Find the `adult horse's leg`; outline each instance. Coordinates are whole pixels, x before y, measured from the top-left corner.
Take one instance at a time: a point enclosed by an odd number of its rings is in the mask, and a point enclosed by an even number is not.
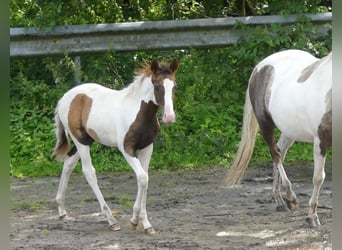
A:
[[[137,227],[140,218],[146,233],[152,234],[155,232],[147,217],[146,208],[146,200],[148,184],[148,172],[144,168],[138,158],[131,156],[124,151],[122,151],[125,158],[134,171],[136,175],[138,189],[136,199],[133,208],[133,213],[132,217],[130,221],[134,229]],[[140,150],[139,154],[142,155],[140,157],[144,163],[150,162],[147,156],[151,154],[153,149],[151,145],[144,149]]]
[[[62,173],[60,179],[58,190],[56,196],[56,201],[58,205],[58,210],[60,219],[69,219],[69,218],[65,209],[65,196],[68,183],[70,175],[77,164],[79,160],[79,155],[77,151],[76,153],[70,156],[66,156],[66,158],[64,161]]]
[[[95,169],[92,164],[90,154],[90,147],[79,143],[75,143],[81,159],[82,167],[82,171],[88,183],[91,187],[96,196],[98,201],[100,205],[101,211],[108,221],[110,226],[113,231],[117,231],[120,230],[120,225],[119,225],[117,220],[113,217],[112,213],[109,207],[105,201],[103,196],[99,188],[97,181],[96,173]]]
[[[277,205],[277,210],[283,210],[286,208],[286,204],[282,197],[280,193],[280,176],[284,176],[284,173],[281,173],[282,167],[282,155],[281,151],[277,145],[275,139],[274,132],[275,126],[270,116],[262,112],[255,112],[259,124],[260,130],[262,134],[264,139],[268,145],[273,162],[273,185],[272,196],[275,201]],[[281,139],[279,144],[283,144]]]
[[[277,143],[277,149],[279,150],[281,157],[278,163],[274,162],[273,168],[273,173],[274,177],[273,182],[273,197],[276,202],[277,206],[277,210],[286,210],[286,207],[293,211],[297,209],[297,205],[296,196],[292,189],[292,185],[290,181],[287,176],[286,172],[282,164],[285,158],[287,151],[291,146],[293,144],[294,140],[288,137],[283,134],[281,134],[280,138]],[[285,189],[286,195],[286,205],[283,199],[280,192],[280,182]]]
[[[282,164],[282,161],[286,154],[287,150],[293,142],[288,138],[282,136],[277,144],[276,144],[274,131],[275,127],[274,123],[272,119],[269,114],[256,105],[257,103],[253,106],[259,124],[260,130],[265,140],[269,147],[270,152],[273,162],[273,178],[274,176],[273,185],[273,191],[272,195],[277,205],[277,210],[282,210],[286,209],[286,203],[281,196],[279,188],[280,188],[280,180],[286,189],[289,201],[289,204],[295,203],[296,197],[291,188],[291,184],[289,180],[286,175],[286,173]]]
[[[320,142],[319,138],[315,138],[313,148],[314,146],[314,165],[313,186],[314,184],[312,195],[309,201],[309,214],[306,220],[309,226],[312,227],[317,227],[319,230],[321,225],[319,219],[317,212],[318,203],[318,199],[321,187],[324,181],[325,177],[324,164],[325,166],[326,153],[322,154],[322,151],[320,146],[321,140]]]

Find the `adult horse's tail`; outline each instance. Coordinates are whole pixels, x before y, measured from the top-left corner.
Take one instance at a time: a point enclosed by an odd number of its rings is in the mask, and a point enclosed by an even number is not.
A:
[[[69,150],[69,143],[66,132],[65,133],[65,128],[63,124],[60,119],[59,115],[56,107],[55,118],[55,128],[56,140],[56,144],[52,154],[56,159],[58,161],[63,162]]]
[[[256,137],[259,127],[251,103],[249,95],[249,87],[246,92],[243,118],[243,122],[241,139],[237,153],[235,158],[229,169],[225,179],[226,183],[230,186],[236,185],[240,184],[244,174],[247,168],[253,153]]]

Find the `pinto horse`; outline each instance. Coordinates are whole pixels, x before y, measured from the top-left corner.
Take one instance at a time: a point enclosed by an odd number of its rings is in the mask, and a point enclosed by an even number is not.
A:
[[[282,163],[289,148],[296,141],[313,143],[314,164],[313,185],[313,191],[309,203],[309,212],[306,220],[310,227],[316,227],[320,230],[320,224],[317,211],[319,193],[325,178],[324,168],[327,151],[332,142],[332,65],[332,52],[323,58],[319,59],[306,52],[299,50],[287,50],[270,55],[256,65],[250,77],[245,101],[241,139],[236,157],[229,169],[226,178],[227,185],[240,184],[241,180],[251,158],[253,151],[257,133],[259,128],[263,137],[268,145],[273,162],[273,183],[272,196],[279,208],[297,210],[297,200],[290,181],[287,176]],[[274,132],[275,127],[279,129],[281,133],[280,137],[276,144]],[[286,203],[282,197],[280,192],[281,182],[286,194]]]
[[[136,174],[138,190],[133,209],[133,214],[130,220],[134,230],[140,220],[146,233],[153,234],[155,231],[149,221],[146,210],[146,200],[148,184],[148,168],[153,149],[153,141],[159,131],[160,126],[157,117],[158,106],[162,108],[162,119],[164,123],[171,123],[175,121],[175,114],[173,104],[174,93],[176,85],[175,80],[175,74],[180,64],[175,58],[170,65],[153,60],[151,64],[145,63],[144,67],[136,72],[135,80],[127,87],[121,90],[113,90],[94,83],[88,83],[77,86],[66,92],[57,104],[55,116],[55,129],[57,140],[54,152],[56,159],[64,162],[64,163],[56,198],[60,219],[69,219],[65,207],[65,195],[69,177],[80,158],[83,174],[96,196],[103,214],[109,222],[110,228],[114,231],[120,230],[120,225],[114,217],[101,192],[98,185],[95,170],[92,164],[90,153],[90,145],[96,141],[106,146],[117,147]],[[68,136],[73,141],[74,145],[70,150]]]

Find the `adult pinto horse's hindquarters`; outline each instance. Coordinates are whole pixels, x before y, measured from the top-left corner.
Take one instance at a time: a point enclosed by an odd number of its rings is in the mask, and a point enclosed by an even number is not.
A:
[[[299,141],[313,143],[314,162],[313,189],[309,204],[309,211],[307,221],[309,226],[320,228],[320,224],[317,211],[319,193],[325,177],[324,167],[327,151],[331,144],[331,117],[332,109],[331,100],[332,78],[332,52],[324,58],[319,59],[306,52],[298,50],[286,50],[269,56],[256,65],[251,75],[246,93],[241,140],[236,157],[229,169],[225,180],[229,186],[240,184],[253,152],[256,135],[259,129],[269,148],[273,163],[273,184],[272,195],[279,209],[288,209],[293,210],[297,209],[297,199],[282,163],[285,158],[287,151],[295,141]],[[275,128],[279,128],[281,135],[277,142],[274,133]],[[281,187],[285,188],[285,201],[281,196]]]

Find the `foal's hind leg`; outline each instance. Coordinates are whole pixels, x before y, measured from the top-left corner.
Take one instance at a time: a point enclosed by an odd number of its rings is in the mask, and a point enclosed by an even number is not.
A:
[[[296,196],[292,189],[292,185],[286,174],[286,172],[282,164],[285,158],[287,151],[291,146],[293,144],[294,140],[288,137],[283,134],[281,134],[279,141],[278,139],[277,148],[279,149],[281,156],[281,158],[278,164],[274,163],[274,170],[277,174],[278,175],[273,177],[275,177],[273,181],[273,197],[274,197],[276,201],[277,199],[282,201],[279,202],[282,203],[282,204],[278,204],[278,209],[280,209],[279,205],[283,206],[283,199],[282,199],[280,191],[280,181],[285,190],[286,194],[286,202],[287,208],[288,208],[293,211],[297,209],[298,208],[297,203]]]
[[[113,231],[117,231],[120,230],[120,225],[119,225],[117,220],[113,217],[112,213],[109,207],[105,201],[103,196],[99,188],[97,181],[96,173],[91,161],[90,152],[89,146],[84,145],[77,143],[77,148],[80,155],[82,166],[82,171],[88,183],[91,187],[100,205],[101,211],[108,221],[110,226]]]
[[[62,173],[60,179],[59,185],[56,197],[56,201],[58,205],[59,218],[63,219],[67,219],[69,218],[65,209],[65,196],[68,183],[70,175],[77,164],[77,163],[79,159],[79,155],[77,151],[76,153],[70,156],[67,156],[64,162],[63,167]]]
[[[312,227],[316,227],[320,230],[320,223],[319,218],[317,212],[318,203],[318,199],[321,187],[324,181],[325,177],[324,164],[325,166],[326,153],[322,154],[321,151],[320,145],[320,141],[317,137],[314,141],[314,168],[313,183],[314,187],[313,190],[312,195],[309,201],[309,214],[306,220],[309,226]]]

